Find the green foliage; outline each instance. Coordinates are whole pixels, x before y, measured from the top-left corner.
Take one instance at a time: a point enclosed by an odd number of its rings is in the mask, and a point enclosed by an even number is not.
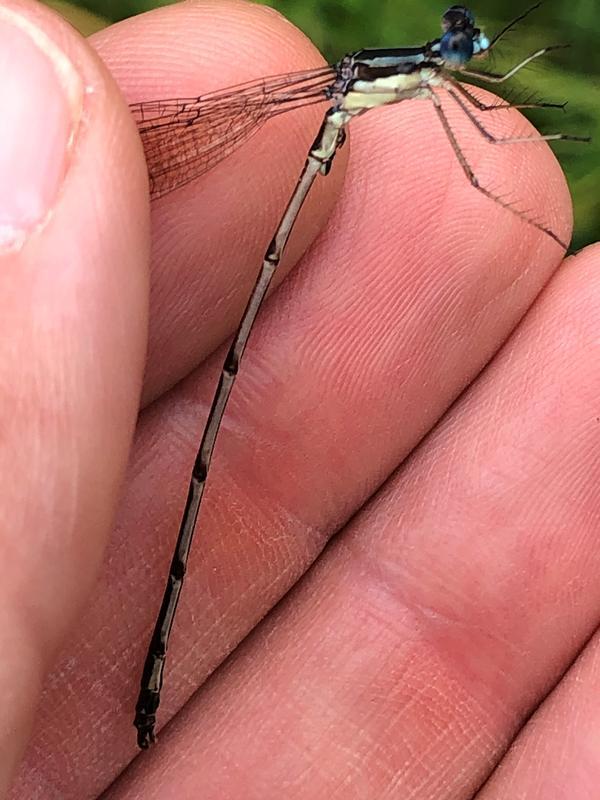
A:
[[[63,0],[45,0],[46,4],[51,7],[60,14],[68,19],[74,27],[86,36],[104,28],[108,23],[106,19],[94,14],[85,8],[75,6]]]
[[[546,44],[569,43],[571,49],[558,51],[524,72],[521,85],[529,76],[536,93],[544,99],[555,101],[568,100],[568,113],[551,112],[531,117],[540,130],[558,130],[592,136],[592,144],[559,144],[555,150],[566,172],[574,199],[576,223],[573,247],[578,248],[600,237],[600,150],[600,125],[598,111],[600,107],[600,49],[597,44],[600,34],[600,17],[596,0],[546,0],[543,6],[522,23],[503,43],[497,69]],[[409,0],[275,0],[270,3],[308,34],[330,61],[336,61],[343,53],[364,47],[417,44],[438,34],[440,15],[452,1]],[[531,0],[473,0],[471,5],[479,23],[490,35],[527,8]],[[112,21],[170,3],[170,0],[80,0],[79,4]]]

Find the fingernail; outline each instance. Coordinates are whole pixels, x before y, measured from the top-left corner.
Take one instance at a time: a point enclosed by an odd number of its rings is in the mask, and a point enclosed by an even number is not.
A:
[[[81,115],[84,91],[82,79],[69,59],[47,34],[27,19],[6,8],[0,7],[0,251],[15,250],[23,245],[30,234],[46,221],[55,202],[68,167],[69,157]]]

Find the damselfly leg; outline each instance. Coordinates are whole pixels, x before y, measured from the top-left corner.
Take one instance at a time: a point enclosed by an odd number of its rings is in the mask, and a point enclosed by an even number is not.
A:
[[[484,72],[465,69],[461,71],[461,75],[478,79],[484,82],[495,84],[502,84],[513,77],[525,67],[529,64],[550,52],[566,48],[565,45],[551,45],[536,51],[504,73],[498,73]]]
[[[509,144],[546,141],[588,141],[585,138],[564,134],[557,133],[553,134],[541,134],[530,136],[515,136],[499,138],[491,134],[476,117],[466,104],[452,88],[447,88],[448,95],[452,98],[482,135],[489,143],[496,144]],[[519,106],[507,105],[506,108],[515,108]],[[541,107],[529,104],[527,108],[536,107]]]
[[[588,142],[589,138],[559,133],[549,134],[537,134],[529,136],[518,136],[498,137],[490,133],[467,104],[473,105],[480,112],[516,108],[564,108],[564,104],[556,104],[541,102],[483,104],[463,84],[452,76],[446,75],[443,82],[443,87],[447,95],[454,101],[480,134],[491,144],[503,144],[534,143],[544,141],[563,141]],[[553,239],[566,250],[568,246],[546,225],[530,216],[497,194],[482,186],[472,169],[452,129],[446,113],[438,97],[432,92],[431,96],[437,115],[467,178],[475,189]],[[498,84],[515,75],[528,64],[556,47],[547,47],[537,51],[502,75],[494,75],[463,70],[462,74]],[[504,32],[511,29],[507,27]]]
[[[498,100],[488,104],[484,103],[478,99],[474,93],[467,89],[467,85],[450,76],[446,76],[446,89],[452,88],[459,93],[476,109],[481,112],[494,111],[504,109],[558,109],[563,110],[566,106],[566,102],[560,103],[555,103],[543,101],[536,101],[531,98],[521,101],[511,102]]]

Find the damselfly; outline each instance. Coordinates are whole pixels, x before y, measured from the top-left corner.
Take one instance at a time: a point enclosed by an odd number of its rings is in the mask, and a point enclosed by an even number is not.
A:
[[[160,700],[167,646],[183,582],[186,565],[217,434],[253,326],[302,205],[317,175],[327,175],[337,150],[343,145],[346,127],[353,118],[373,108],[414,98],[429,100],[465,174],[475,189],[567,249],[550,227],[524,213],[479,183],[460,147],[439,97],[442,90],[489,143],[499,144],[547,140],[588,141],[582,137],[559,134],[495,139],[475,114],[501,108],[562,107],[556,104],[536,102],[484,104],[455,75],[474,77],[491,84],[500,84],[554,47],[545,47],[530,55],[504,74],[472,71],[468,66],[471,59],[486,55],[513,26],[541,4],[537,3],[490,39],[476,26],[472,13],[463,6],[452,6],[442,17],[442,36],[418,47],[362,50],[345,56],[335,65],[248,82],[225,91],[192,98],[137,103],[131,106],[144,145],[153,199],[163,196],[202,175],[235,150],[273,116],[311,104],[328,103],[328,107],[295,188],[264,257],[260,271],[224,364],[193,468],[185,507],[165,592],[145,661],[134,724],[138,731],[138,745],[145,750],[154,740],[156,713]]]

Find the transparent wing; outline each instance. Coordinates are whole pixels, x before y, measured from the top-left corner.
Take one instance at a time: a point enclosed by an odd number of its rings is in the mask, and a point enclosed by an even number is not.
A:
[[[311,70],[264,78],[232,87],[226,90],[190,98],[138,102],[130,106],[143,143],[149,173],[151,198],[160,197],[182,186],[208,171],[251,137],[269,119],[282,112],[327,100],[327,90],[335,78],[335,69],[329,66]]]

